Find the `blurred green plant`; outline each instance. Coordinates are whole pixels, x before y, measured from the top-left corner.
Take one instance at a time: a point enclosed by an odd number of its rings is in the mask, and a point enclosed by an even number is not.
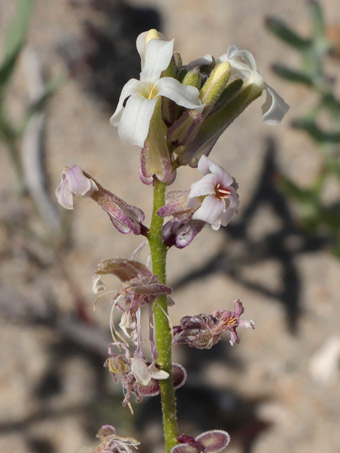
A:
[[[30,19],[33,10],[34,0],[17,0],[15,14],[10,24],[4,44],[4,52],[0,67],[0,140],[8,154],[11,163],[17,178],[19,194],[30,198],[36,210],[40,215],[46,227],[48,242],[58,235],[58,239],[65,239],[66,231],[63,227],[54,204],[50,199],[45,186],[46,174],[43,163],[43,158],[39,149],[40,145],[38,140],[30,142],[32,147],[38,148],[32,151],[31,156],[24,156],[27,150],[23,148],[24,139],[32,119],[36,118],[44,112],[47,102],[56,91],[63,81],[62,77],[57,76],[44,83],[40,79],[40,71],[33,67],[35,73],[33,82],[34,88],[30,87],[34,94],[29,96],[30,100],[24,107],[22,117],[18,120],[14,120],[8,108],[9,100],[9,90],[18,68],[18,61],[25,44]],[[33,58],[33,66],[40,68]],[[32,54],[30,63],[32,67]],[[30,160],[29,169],[27,164]]]
[[[340,184],[340,161],[339,156],[340,134],[340,102],[335,93],[335,81],[325,70],[325,62],[335,48],[334,43],[327,37],[327,29],[320,4],[314,0],[308,0],[307,4],[311,23],[311,32],[309,37],[303,37],[281,20],[277,18],[269,17],[266,21],[266,28],[284,43],[294,49],[300,57],[300,67],[293,68],[281,63],[273,65],[273,71],[280,77],[290,82],[306,85],[316,96],[315,106],[300,117],[293,120],[292,127],[308,134],[311,139],[317,146],[322,158],[322,163],[314,180],[308,187],[303,187],[285,175],[281,175],[279,182],[281,189],[293,200],[298,203],[301,223],[311,233],[319,232],[327,234],[332,244],[332,250],[340,259],[340,200],[336,203],[331,205],[324,200],[323,193],[330,179],[335,177]],[[326,122],[326,126],[322,125]]]

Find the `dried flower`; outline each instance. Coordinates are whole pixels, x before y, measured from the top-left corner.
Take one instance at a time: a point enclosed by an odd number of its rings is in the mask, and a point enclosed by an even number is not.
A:
[[[100,445],[96,446],[95,453],[132,453],[132,448],[138,451],[138,446],[140,442],[133,438],[127,437],[122,437],[117,435],[116,430],[113,426],[109,425],[105,425],[101,427],[96,436],[100,441]]]
[[[173,344],[183,343],[199,349],[209,349],[214,345],[219,342],[223,333],[229,330],[231,339],[229,341],[232,346],[239,341],[236,329],[239,327],[254,328],[254,322],[250,320],[239,320],[244,311],[243,305],[239,299],[234,302],[234,313],[228,310],[220,309],[209,315],[201,314],[194,316],[186,316],[181,319],[180,325],[174,326],[173,331],[174,337]]]

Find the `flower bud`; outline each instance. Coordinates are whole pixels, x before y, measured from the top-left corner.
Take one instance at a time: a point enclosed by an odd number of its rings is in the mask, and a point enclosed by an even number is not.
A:
[[[202,80],[202,76],[201,76],[199,68],[194,68],[188,72],[187,73],[183,79],[182,84],[189,86],[193,86],[199,89],[201,88]]]
[[[215,104],[219,98],[226,87],[226,85],[230,76],[231,67],[229,62],[224,62],[217,65],[212,71],[208,79],[202,88],[200,92],[200,97],[206,108],[211,109]]]

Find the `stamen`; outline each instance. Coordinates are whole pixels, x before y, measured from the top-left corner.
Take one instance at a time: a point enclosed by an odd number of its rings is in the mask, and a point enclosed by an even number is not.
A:
[[[231,193],[229,189],[222,188],[220,183],[218,183],[215,187],[215,194],[217,198],[222,199],[227,198],[230,194]]]

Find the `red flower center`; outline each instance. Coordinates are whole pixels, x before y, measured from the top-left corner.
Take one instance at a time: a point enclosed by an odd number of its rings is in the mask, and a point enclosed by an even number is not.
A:
[[[227,188],[223,188],[219,182],[215,187],[215,196],[220,199],[224,199],[228,197],[230,194],[231,193],[229,189]]]

